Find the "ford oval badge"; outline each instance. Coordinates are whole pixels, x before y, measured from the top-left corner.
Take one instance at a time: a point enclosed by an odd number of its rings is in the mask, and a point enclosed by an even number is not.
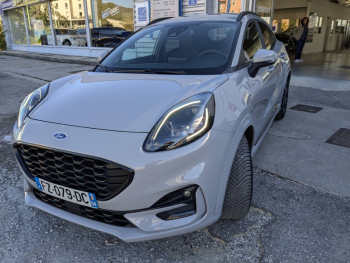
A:
[[[62,140],[67,138],[67,134],[61,132],[57,132],[53,134],[53,136],[55,139]]]

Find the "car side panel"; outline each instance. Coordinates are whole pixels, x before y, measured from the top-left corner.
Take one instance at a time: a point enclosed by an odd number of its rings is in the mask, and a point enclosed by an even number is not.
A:
[[[277,54],[281,64],[280,83],[282,88],[283,88],[287,80],[288,76],[291,71],[290,59],[283,43],[277,40],[275,45],[274,50]],[[281,96],[282,97],[283,93]]]
[[[220,187],[218,192],[216,209],[215,210],[215,214],[219,214],[221,213],[226,190],[227,183],[234,158],[240,140],[250,126],[255,126],[255,125],[252,113],[253,109],[252,98],[258,96],[258,87],[251,85],[249,78],[248,67],[247,67],[229,75],[229,80],[223,84],[214,91],[216,106],[216,114],[213,128],[233,134],[232,140],[228,142],[229,150],[226,155],[225,164],[221,177]]]
[[[238,126],[245,114],[251,113],[251,100],[252,96],[256,93],[258,89],[252,86],[249,80],[248,67],[246,67],[236,72],[226,75],[230,78],[213,92],[214,93],[216,105],[216,111],[213,129],[221,130],[226,132],[235,133]]]

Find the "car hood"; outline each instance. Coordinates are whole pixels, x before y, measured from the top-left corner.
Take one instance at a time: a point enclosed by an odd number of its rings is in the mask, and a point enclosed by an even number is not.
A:
[[[106,73],[84,72],[63,85],[59,80],[50,84],[50,91],[47,97],[39,107],[31,114],[30,118],[38,120],[68,125],[107,130],[131,132],[149,132],[166,111],[179,102],[196,94],[207,91],[212,91],[229,78],[225,75],[202,76],[170,75],[144,74],[118,74]]]

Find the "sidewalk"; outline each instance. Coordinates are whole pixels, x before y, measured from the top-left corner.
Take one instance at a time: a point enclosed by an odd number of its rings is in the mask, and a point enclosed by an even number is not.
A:
[[[96,58],[91,57],[73,56],[54,54],[44,53],[31,52],[23,51],[1,50],[0,55],[12,56],[41,60],[54,62],[67,63],[86,65],[90,65],[92,66],[96,65],[98,59]]]
[[[338,50],[334,51],[312,54],[306,54],[302,56],[304,63],[294,63],[294,58],[291,62],[292,66],[292,74],[287,113],[285,119],[273,123],[254,159],[254,164],[261,169],[291,180],[299,182],[334,193],[350,197],[350,165],[349,161],[350,153],[350,148],[342,147],[326,143],[329,138],[341,128],[350,129],[350,50]],[[299,111],[289,109],[298,104],[324,108],[320,112],[314,113]]]
[[[290,54],[292,69],[291,85],[301,87],[310,87],[324,90],[345,91],[350,91],[350,49],[345,50],[338,50],[319,53],[305,54],[301,55],[304,62],[298,63],[294,63],[294,53]]]

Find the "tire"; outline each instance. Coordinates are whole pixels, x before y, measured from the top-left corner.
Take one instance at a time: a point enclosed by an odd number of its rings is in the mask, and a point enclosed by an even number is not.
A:
[[[284,91],[281,103],[281,107],[280,110],[275,117],[275,120],[282,120],[284,118],[287,111],[288,100],[289,92],[289,88],[290,78],[289,76],[285,85]]]
[[[241,140],[238,147],[231,169],[226,190],[224,202],[221,217],[221,219],[232,219],[236,220],[243,219],[248,213],[251,205],[253,184],[253,172],[251,155],[250,148],[248,141],[245,135],[244,135]]]
[[[70,41],[69,40],[65,40],[63,43],[63,45],[66,45],[71,46],[72,45]]]

